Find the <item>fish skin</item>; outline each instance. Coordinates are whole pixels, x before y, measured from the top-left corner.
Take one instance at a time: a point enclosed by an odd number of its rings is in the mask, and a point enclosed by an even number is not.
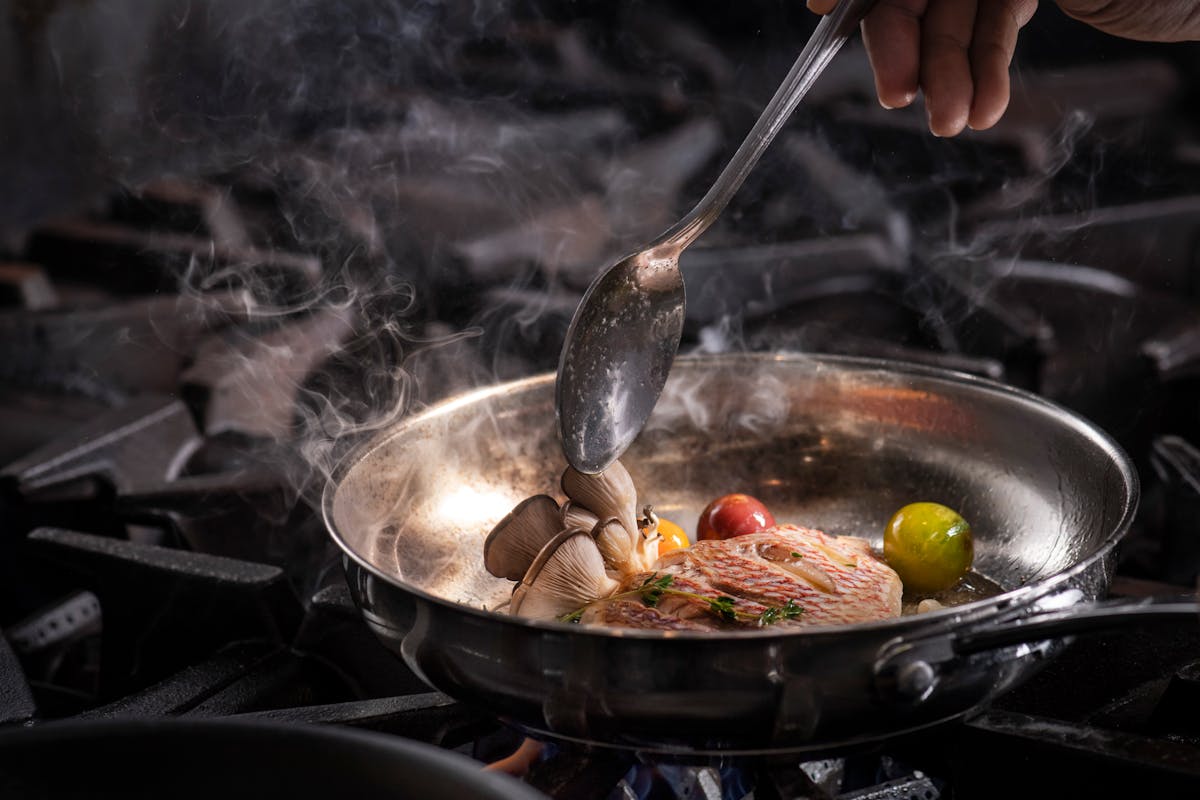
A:
[[[732,622],[713,612],[705,600],[665,593],[654,608],[646,606],[638,595],[597,600],[584,611],[580,622],[633,628],[673,630],[725,630],[758,626],[755,617],[770,607],[783,607],[789,600],[804,609],[798,617],[776,621],[772,627],[790,628],[872,621],[900,616],[903,586],[897,574],[873,553],[867,540],[849,536],[832,536],[818,530],[792,525],[779,525],[772,529],[722,540],[704,540],[683,551],[674,551],[659,561],[654,571],[632,575],[623,581],[616,594],[634,590],[650,579],[672,576],[670,588],[713,598],[724,596],[734,598],[734,608],[744,613]],[[806,568],[818,570],[830,579],[809,580],[780,565],[778,557],[790,561],[790,553],[800,553]],[[763,553],[770,553],[776,560],[765,558]]]

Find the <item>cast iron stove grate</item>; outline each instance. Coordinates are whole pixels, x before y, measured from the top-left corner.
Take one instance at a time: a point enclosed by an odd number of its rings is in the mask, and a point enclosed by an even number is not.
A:
[[[546,64],[489,38],[453,52],[457,74],[477,78],[482,97],[457,98],[433,76],[425,95],[368,92],[331,111],[309,108],[288,132],[304,144],[271,162],[200,180],[165,178],[112,198],[91,212],[40,225],[0,262],[0,720],[8,729],[63,720],[224,717],[365,728],[494,761],[516,750],[523,737],[487,714],[432,691],[373,639],[353,605],[321,522],[297,495],[313,476],[295,473],[287,443],[312,415],[311,399],[344,384],[372,393],[395,374],[359,375],[361,362],[413,368],[425,379],[404,402],[428,402],[476,383],[552,369],[563,329],[608,240],[565,240],[554,231],[655,227],[720,165],[721,120],[748,116],[742,74],[709,29],[662,19],[685,66],[687,92],[660,63],[555,19],[510,32]],[[1196,306],[1200,160],[1180,129],[1143,122],[1171,116],[1183,76],[1172,65],[1155,60],[1084,66],[1025,76],[1013,115],[995,133],[945,144],[935,162],[917,116],[883,114],[864,101],[863,74],[833,73],[803,124],[784,134],[741,198],[684,266],[690,299],[684,349],[809,349],[918,361],[1007,381],[1073,407],[1104,426],[1137,461],[1145,499],[1113,586],[1115,594],[1166,593],[1195,587],[1200,550],[1194,531],[1200,500],[1200,315]],[[956,798],[1098,794],[1195,795],[1200,777],[1200,637],[1193,631],[1145,630],[1081,640],[1030,682],[968,722],[823,760],[734,763],[696,768],[556,745],[543,749],[527,780],[552,797]],[[568,187],[523,176],[528,206],[435,176],[467,155],[439,133],[451,125],[466,148],[486,145],[512,94],[529,101],[500,157],[545,152],[550,165],[588,179]],[[1081,94],[1109,100],[1090,122],[1044,113]],[[671,190],[661,197],[633,197],[620,177],[641,170]],[[406,325],[411,335],[379,345],[379,318]],[[1056,172],[1052,142],[1075,144],[1077,156]],[[375,213],[404,220],[403,233],[370,227]],[[475,348],[453,334],[478,323],[486,330]],[[367,165],[342,184],[338,158]],[[417,154],[411,174],[377,169]],[[1132,165],[1097,181],[1097,163]],[[937,166],[938,182],[911,180]],[[588,142],[583,157],[562,142]]]
[[[264,435],[285,426],[248,415],[233,401],[222,406],[233,424],[207,425],[213,392],[166,394],[167,384],[129,385],[126,377],[143,375],[116,358],[100,359],[85,341],[76,352],[56,346],[43,379],[26,381],[35,395],[84,363],[111,394],[76,392],[101,408],[73,430],[25,453],[4,469],[6,606],[28,612],[6,620],[1,717],[9,724],[37,724],[56,719],[221,716],[362,727],[466,752],[485,763],[503,757],[520,744],[520,736],[478,709],[469,709],[426,687],[373,639],[353,606],[318,520],[297,498]],[[754,797],[984,797],[1030,788],[997,761],[1044,774],[1042,789],[1126,783],[1168,791],[1194,785],[1200,765],[1200,734],[1186,708],[1195,708],[1200,636],[1147,631],[1079,643],[1034,681],[967,724],[828,761],[751,763],[699,768],[649,762],[618,754],[551,746],[532,767],[528,780],[554,797],[743,796],[753,787]],[[1200,497],[1196,452],[1185,438],[1150,432],[1147,529],[1162,552],[1145,557],[1175,566],[1168,582],[1191,581],[1176,535]],[[1043,338],[1012,321],[1022,313],[1052,326],[1049,359],[1063,352],[1051,302],[1013,282],[1013,298],[996,297],[993,317],[961,328],[983,343],[973,355],[926,350],[928,361],[978,358],[992,377],[1006,377],[1019,346],[1007,351],[993,344]],[[165,354],[180,383],[205,372],[173,350],[181,342],[205,341],[212,323],[166,315]],[[27,326],[60,323],[62,329],[98,323],[84,314],[13,311],[10,318]],[[343,332],[345,325],[320,326],[307,317],[260,336],[299,340],[291,352],[305,353],[304,333]],[[1098,294],[1154,318],[1162,305],[1142,310],[1143,293],[1108,292],[1100,272],[1084,273]],[[106,309],[111,320],[141,320],[155,308],[135,299]],[[904,282],[885,270],[880,281],[866,284],[884,306]],[[267,357],[272,348],[246,347],[244,338],[233,338],[239,353]],[[1119,593],[1146,591],[1133,576],[1116,580]],[[1165,379],[1154,387],[1170,403],[1178,387]],[[832,304],[827,325],[836,332],[839,308]],[[816,297],[839,291],[816,281]],[[893,300],[892,317],[902,319],[907,309]],[[244,325],[234,311],[219,324]],[[1031,269],[1029,286],[1046,275]],[[973,315],[993,313],[982,303]]]

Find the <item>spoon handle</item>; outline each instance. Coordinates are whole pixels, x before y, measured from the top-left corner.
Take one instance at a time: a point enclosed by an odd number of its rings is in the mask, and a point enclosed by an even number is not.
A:
[[[702,234],[720,214],[799,103],[832,58],[852,34],[875,0],[842,0],[833,11],[822,19],[781,85],[741,145],[708,192],[688,214],[660,237],[652,248],[680,252]]]

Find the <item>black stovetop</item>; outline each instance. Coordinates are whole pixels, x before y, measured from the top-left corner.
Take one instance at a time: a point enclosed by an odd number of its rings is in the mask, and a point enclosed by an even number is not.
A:
[[[348,5],[341,16],[313,7],[276,29],[250,11],[188,20],[158,32],[135,105],[162,124],[99,140],[69,203],[47,188],[0,219],[0,721],[7,728],[69,719],[227,716],[354,726],[422,740],[490,763],[517,748],[521,734],[428,688],[376,642],[357,614],[312,499],[343,449],[413,408],[473,386],[554,369],[563,332],[594,265],[662,228],[706,187],[812,22],[798,11],[770,8],[766,27],[748,11],[587,3],[550,13],[529,3],[492,17],[418,8],[384,19]],[[1200,139],[1194,123],[1196,50],[1116,44],[1080,34],[1045,8],[1025,36],[1012,113],[997,130],[936,142],[921,130],[921,112],[887,113],[874,106],[861,52],[850,48],[834,65],[715,228],[684,259],[689,301],[683,351],[796,350],[848,353],[933,364],[1022,386],[1086,415],[1111,434],[1136,461],[1144,500],[1117,567],[1115,596],[1193,592],[1200,566],[1194,520],[1200,517]],[[966,721],[828,760],[733,764],[690,770],[556,745],[546,748],[527,780],[553,797],[762,797],[1071,796],[1127,789],[1159,797],[1194,791],[1200,776],[1200,630],[1166,628],[1086,637],[988,710]],[[113,120],[98,103],[64,111],[67,94],[46,99],[44,38],[62,45],[63,29],[32,27],[24,85],[46,102],[35,124]],[[329,44],[355,35],[355,61],[332,70]],[[301,61],[283,42],[307,42],[315,57]],[[389,58],[395,37],[423,46]],[[236,55],[261,40],[259,59]],[[207,47],[225,29],[229,46]]]

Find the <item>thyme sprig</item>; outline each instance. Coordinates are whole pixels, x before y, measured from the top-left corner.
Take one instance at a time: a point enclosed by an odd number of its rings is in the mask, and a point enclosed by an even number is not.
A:
[[[785,619],[792,619],[799,616],[803,612],[803,608],[796,604],[793,599],[788,599],[784,606],[780,607],[767,607],[759,616],[759,624],[765,626],[779,621]]]
[[[670,595],[694,599],[707,603],[710,611],[726,621],[750,620],[761,627],[800,616],[805,609],[790,599],[782,606],[770,606],[757,613],[736,608],[737,599],[729,596],[711,596],[672,587],[674,576],[669,574],[661,576],[655,573],[648,577],[637,587],[609,596],[606,600],[638,596],[647,607],[656,608],[664,595]],[[559,618],[563,622],[579,622],[587,607],[585,606]]]
[[[573,623],[578,623],[587,607],[585,606],[558,618],[560,622]]]

